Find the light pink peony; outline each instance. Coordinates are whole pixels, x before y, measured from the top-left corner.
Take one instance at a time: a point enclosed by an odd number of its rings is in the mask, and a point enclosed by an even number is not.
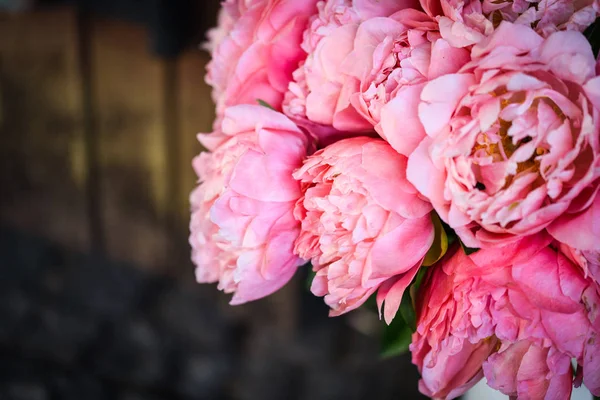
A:
[[[547,228],[558,239],[571,235],[573,225],[568,223],[576,217],[578,229],[586,234],[572,235],[572,247],[580,248],[592,239],[588,234],[599,230],[594,220],[577,217],[589,208],[597,194],[600,181],[600,137],[599,133],[600,79],[597,75],[594,57],[586,39],[578,32],[556,32],[545,40],[529,28],[504,22],[491,37],[473,48],[472,61],[455,74],[446,75],[429,82],[422,91],[417,113],[427,135],[409,158],[407,177],[431,202],[443,220],[453,228],[469,247],[499,246]],[[414,135],[420,138],[421,132],[416,130]]]
[[[228,139],[211,153],[204,152],[194,159],[193,164],[201,183],[191,194],[192,214],[190,226],[191,233],[192,259],[195,263],[197,280],[202,283],[218,282],[218,289],[234,294],[230,304],[240,304],[269,295],[287,283],[303,260],[293,254],[293,245],[300,231],[300,225],[293,217],[294,204],[301,196],[300,184],[292,177],[293,171],[300,167],[311,147],[304,133],[284,115],[261,106],[241,105],[226,109],[219,135]]]
[[[423,7],[430,16],[439,15],[439,23],[442,36],[454,46],[459,47],[467,46],[477,43],[494,31],[502,21],[511,22],[533,28],[542,36],[547,36],[557,31],[572,30],[582,32],[594,22],[600,10],[600,2],[596,0],[420,0]]]
[[[342,132],[366,132],[373,131],[373,124],[356,110],[351,102],[353,95],[369,88],[370,84],[385,86],[384,79],[405,55],[399,55],[399,47],[409,45],[405,42],[409,26],[401,25],[401,21],[385,18],[398,11],[418,6],[418,0],[327,0],[318,3],[319,13],[312,19],[301,46],[308,54],[307,58],[294,73],[294,80],[290,85],[284,101],[284,112],[295,119],[304,120],[309,129],[321,137]],[[423,32],[433,28],[436,23],[425,15],[414,18],[414,13],[421,14],[413,10],[406,18],[407,23],[418,25]]]
[[[600,327],[598,285],[589,279],[585,279],[582,271],[561,253],[550,247],[551,236],[538,233],[499,249],[483,249],[468,256],[459,248],[450,251],[438,266],[432,267],[421,288],[417,306],[418,326],[411,345],[413,361],[423,373],[420,387],[423,393],[436,398],[453,398],[464,392],[484,374],[490,386],[518,399],[569,399],[573,382],[571,359],[577,361],[579,378],[595,394],[600,393]]]
[[[210,32],[208,48],[212,48],[212,59],[207,68],[206,80],[213,88],[213,98],[217,105],[217,117],[221,116],[226,107],[238,104],[256,104],[257,99],[264,100],[276,109],[280,109],[284,93],[292,77],[292,73],[307,54],[299,47],[310,16],[317,12],[316,5],[317,0],[225,0],[219,21],[220,26]]]
[[[430,204],[420,198],[416,190],[405,178],[406,157],[399,155],[383,140],[364,137],[357,137],[339,141],[310,156],[293,176],[301,182],[305,195],[297,204],[294,214],[302,224],[302,230],[295,246],[295,253],[302,258],[311,259],[316,273],[311,289],[316,296],[325,296],[325,302],[332,308],[331,315],[338,315],[357,308],[379,288],[378,301],[380,308],[385,299],[384,317],[388,324],[397,312],[404,291],[416,273],[434,238],[434,228],[429,214],[431,210]]]
[[[422,12],[408,9],[398,12],[387,19],[393,30],[387,32],[382,29],[383,21],[372,20],[372,24],[364,23],[359,29],[355,43],[355,50],[348,59],[353,67],[351,74],[360,82],[359,91],[351,96],[351,102],[359,113],[374,126],[376,131],[400,153],[408,156],[425,136],[425,132],[417,117],[417,110],[421,94],[426,82],[444,75],[456,72],[471,59],[468,51],[450,46],[448,42],[440,38],[437,23]],[[406,136],[407,131],[412,134]]]

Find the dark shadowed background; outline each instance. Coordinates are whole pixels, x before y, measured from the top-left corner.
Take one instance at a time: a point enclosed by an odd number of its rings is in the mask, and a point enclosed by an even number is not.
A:
[[[209,90],[202,77],[209,56],[197,48],[207,28],[214,24],[219,2],[212,0],[104,0],[50,1],[0,0],[0,327],[0,399],[30,400],[245,399],[417,399],[417,373],[408,355],[384,360],[379,357],[380,323],[374,313],[360,310],[342,318],[328,319],[325,305],[306,291],[306,271],[300,271],[290,285],[269,298],[239,307],[227,306],[228,297],[212,286],[195,284],[187,240],[188,195],[195,182],[190,159],[201,150],[194,134],[209,131],[214,113]]]

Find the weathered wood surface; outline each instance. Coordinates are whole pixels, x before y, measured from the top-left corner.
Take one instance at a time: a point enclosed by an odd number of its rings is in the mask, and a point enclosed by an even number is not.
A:
[[[202,52],[190,51],[179,59],[177,84],[178,92],[177,106],[180,111],[179,118],[181,122],[179,129],[178,151],[176,152],[177,176],[180,192],[177,208],[180,212],[179,219],[185,224],[189,218],[189,194],[196,183],[197,178],[191,166],[190,160],[203,149],[197,140],[196,134],[210,132],[212,128],[212,122],[214,118],[214,105],[210,96],[210,88],[204,81],[205,68],[209,58],[208,54]]]
[[[147,37],[143,28],[117,21],[94,19],[90,25],[91,70],[92,82],[91,89],[98,148],[100,208],[106,251],[110,258],[131,261],[153,269],[168,263],[169,239],[165,226],[169,205],[167,167],[165,111],[163,105],[164,82],[162,62],[149,54],[147,47]]]
[[[80,248],[89,248],[89,243],[85,195],[86,167],[81,103],[81,77],[78,65],[76,18],[74,12],[66,10],[25,14],[0,14],[0,218],[27,230],[60,240],[66,244]]]
[[[109,19],[82,17],[69,9],[16,15],[0,14],[0,164],[1,204],[0,219],[74,248],[100,250],[109,258],[132,262],[148,269],[171,273],[188,267],[186,234],[189,215],[189,193],[197,180],[191,166],[192,157],[202,150],[196,139],[196,133],[210,131],[214,114],[209,88],[202,80],[208,56],[194,47],[174,61],[159,59],[150,53],[147,31],[141,26]]]

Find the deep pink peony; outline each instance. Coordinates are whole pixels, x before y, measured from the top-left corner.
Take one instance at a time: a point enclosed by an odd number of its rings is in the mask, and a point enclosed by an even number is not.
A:
[[[300,231],[300,225],[293,217],[294,205],[301,195],[300,185],[292,176],[293,171],[300,167],[311,147],[304,133],[284,115],[261,106],[241,105],[226,109],[219,135],[227,139],[211,153],[204,152],[194,159],[193,164],[201,183],[191,194],[192,214],[190,226],[191,233],[192,259],[195,263],[197,280],[202,283],[218,282],[218,289],[234,294],[230,304],[239,304],[269,295],[287,283],[303,260],[293,254],[293,245]]]
[[[300,48],[303,33],[306,28],[309,17],[317,12],[316,6],[317,0],[226,0],[223,4],[218,27],[210,32],[208,46],[212,51],[212,59],[207,68],[206,80],[213,88],[213,98],[217,105],[217,117],[221,116],[226,107],[238,104],[256,104],[257,99],[264,100],[276,109],[280,109],[284,93],[292,77],[292,73],[307,54]]]
[[[411,345],[413,361],[422,372],[421,390],[424,394],[438,398],[453,398],[464,392],[481,378],[483,372],[490,386],[508,395],[524,399],[569,399],[573,382],[571,358],[578,363],[578,378],[595,394],[600,394],[600,327],[598,286],[593,280],[584,278],[582,271],[560,252],[550,247],[551,236],[539,233],[498,249],[483,249],[468,256],[459,248],[450,251],[440,264],[431,268],[421,288],[417,306],[418,326]]]
[[[533,28],[542,36],[547,36],[557,31],[572,30],[582,32],[594,22],[600,10],[600,3],[596,0],[420,0],[423,7],[429,15],[434,16],[439,15],[439,23],[442,36],[454,46],[459,47],[468,46],[479,42],[485,37],[490,35],[502,21],[507,21]]]
[[[470,247],[498,246],[547,228],[558,239],[571,235],[573,248],[581,248],[592,239],[587,233],[599,230],[594,220],[577,217],[590,207],[597,193],[600,182],[600,137],[599,133],[600,79],[597,75],[594,57],[586,39],[579,32],[556,32],[545,40],[528,27],[503,22],[492,36],[472,49],[472,61],[455,74],[445,75],[428,83],[423,90],[418,110],[419,119],[428,135],[410,156],[407,177],[431,202],[440,215]],[[587,234],[573,235],[571,220],[577,221],[577,229]]]
[[[331,315],[338,315],[357,308],[379,288],[378,301],[380,308],[385,299],[384,317],[388,324],[397,312],[404,291],[416,273],[434,238],[434,228],[429,214],[431,210],[430,204],[419,197],[418,193],[405,177],[406,157],[399,155],[383,140],[364,137],[357,137],[337,142],[307,158],[303,166],[293,176],[301,182],[305,195],[297,204],[294,214],[301,223],[302,229],[295,246],[295,253],[305,259],[311,259],[316,273],[311,289],[316,296],[325,296],[325,302],[332,308]]]
[[[412,48],[430,41],[427,32],[436,29],[437,23],[423,13],[410,9],[418,7],[418,0],[330,0],[319,3],[319,14],[312,19],[301,46],[309,55],[294,74],[294,81],[290,85],[284,101],[284,113],[296,119],[301,120],[320,136],[343,132],[373,132],[372,112],[377,120],[381,103],[385,103],[394,90],[404,82],[417,80],[416,74],[427,73],[427,56],[418,52],[411,58]],[[404,74],[399,68],[401,61],[406,67]],[[405,11],[393,17],[386,18],[401,10]]]
[[[545,347],[528,340],[523,340],[515,343],[503,344],[498,351],[490,356],[483,364],[483,371],[487,379],[488,385],[506,394],[515,396],[519,399],[557,399],[570,400],[573,383],[573,373],[569,357],[552,347]]]

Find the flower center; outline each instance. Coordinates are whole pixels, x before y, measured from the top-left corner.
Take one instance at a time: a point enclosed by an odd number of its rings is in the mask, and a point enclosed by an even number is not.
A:
[[[535,148],[532,148],[529,157],[523,160],[520,154],[517,160],[515,169],[507,170],[504,182],[499,189],[502,190],[508,188],[519,174],[526,172],[531,173],[540,173],[541,157],[549,152],[549,146],[544,137],[537,137],[535,126],[528,129],[516,138],[512,129],[514,122],[499,118],[489,130],[479,133],[470,155],[481,161],[475,163],[482,165],[487,165],[494,163],[510,162],[517,151],[523,146],[535,140]],[[557,119],[562,123],[567,118],[555,102],[547,97],[538,97],[532,100],[530,107],[523,114],[537,119],[538,109],[542,103],[553,111]],[[506,88],[501,88],[490,94],[495,97],[501,97],[500,104],[500,111],[511,105],[519,105],[525,103],[527,94],[524,92],[508,93]],[[486,190],[486,184],[478,180],[475,189]],[[536,187],[544,183],[541,177],[534,183]]]
[[[493,9],[488,11],[484,9],[484,14],[487,19],[491,21],[495,29],[499,26],[501,22],[507,20],[513,23],[522,14],[524,14],[528,9],[533,8],[537,15],[538,7],[538,0],[530,0],[526,2],[520,2],[516,5],[514,4],[514,0],[496,0],[491,2],[493,5]],[[531,22],[531,28],[536,29],[539,19],[536,14],[535,20]]]

